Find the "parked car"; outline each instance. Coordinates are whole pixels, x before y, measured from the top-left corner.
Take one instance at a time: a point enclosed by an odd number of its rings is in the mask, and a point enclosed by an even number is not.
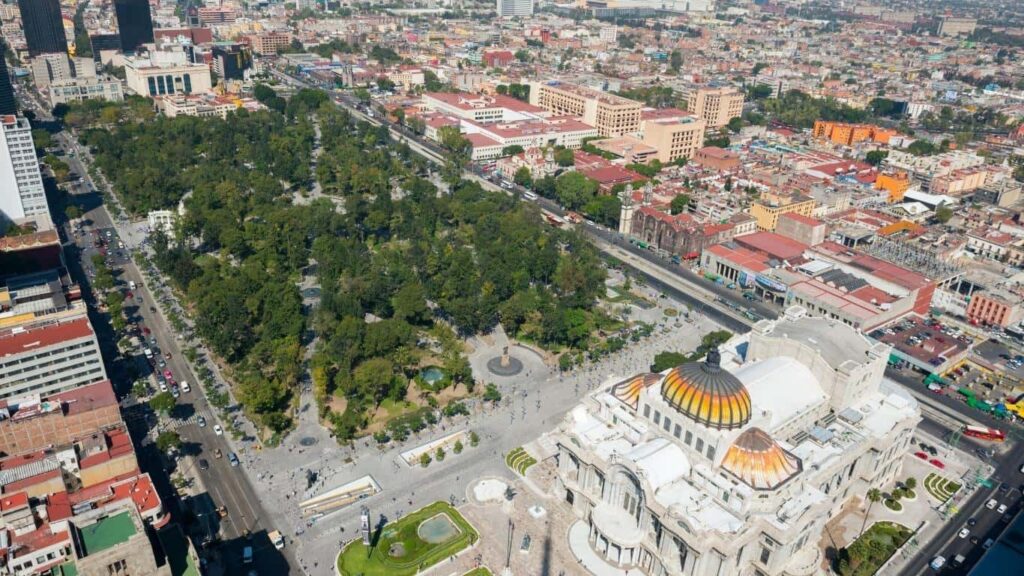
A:
[[[237,456],[234,452],[230,452],[228,456],[228,459],[231,466],[235,467],[239,466],[240,462],[240,461]]]
[[[223,435],[223,431],[222,427],[218,424],[215,424],[213,428],[215,434],[219,436]]]
[[[207,424],[206,420],[202,415],[198,415],[196,421],[198,426],[201,427],[205,427]]]
[[[986,503],[985,507],[990,510],[995,509],[998,504],[997,500],[993,499],[991,499]]]
[[[970,534],[970,529],[966,527],[965,528],[964,528],[958,533],[958,537],[962,539],[967,538]]]
[[[200,459],[198,462],[199,469],[202,470],[208,470],[209,468],[209,463],[208,461],[204,459]]]

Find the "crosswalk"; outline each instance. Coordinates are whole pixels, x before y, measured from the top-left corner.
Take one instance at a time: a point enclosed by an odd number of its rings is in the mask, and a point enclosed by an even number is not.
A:
[[[210,413],[205,410],[197,410],[187,418],[183,419],[173,418],[164,423],[164,429],[175,430],[191,425],[198,426],[198,417],[201,416],[205,419],[207,426],[212,426],[215,421]]]

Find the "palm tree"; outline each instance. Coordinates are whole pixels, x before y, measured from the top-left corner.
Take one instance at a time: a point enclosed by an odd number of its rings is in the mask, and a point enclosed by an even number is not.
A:
[[[860,533],[862,535],[865,529],[868,516],[873,505],[882,500],[882,493],[876,488],[871,488],[867,493],[867,498],[869,502],[868,510],[865,514]]]

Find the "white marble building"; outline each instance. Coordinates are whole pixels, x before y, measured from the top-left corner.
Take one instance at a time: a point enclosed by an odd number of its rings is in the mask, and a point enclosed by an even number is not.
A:
[[[806,316],[806,310],[793,306],[779,321],[760,321],[750,334],[736,337],[702,361],[683,365],[660,374],[643,374],[603,387],[570,411],[549,439],[557,448],[557,477],[553,490],[580,518],[569,532],[570,545],[582,564],[595,573],[704,576],[817,574],[821,569],[824,525],[850,498],[863,497],[869,488],[889,486],[895,479],[921,413],[911,395],[882,379],[890,347],[872,343],[846,324]]]

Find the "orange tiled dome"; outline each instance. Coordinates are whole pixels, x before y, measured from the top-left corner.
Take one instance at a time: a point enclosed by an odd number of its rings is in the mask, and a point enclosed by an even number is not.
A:
[[[720,367],[720,356],[716,348],[710,351],[704,363],[695,362],[682,365],[671,370],[663,379],[661,391],[664,400],[682,414],[701,424],[714,429],[734,429],[742,427],[749,422],[751,415],[751,401],[750,396],[744,385],[734,376]]]
[[[763,430],[753,427],[739,435],[727,451],[722,462],[722,467],[753,488],[761,490],[768,490],[776,488],[798,473],[803,468],[799,458],[785,451]]]

